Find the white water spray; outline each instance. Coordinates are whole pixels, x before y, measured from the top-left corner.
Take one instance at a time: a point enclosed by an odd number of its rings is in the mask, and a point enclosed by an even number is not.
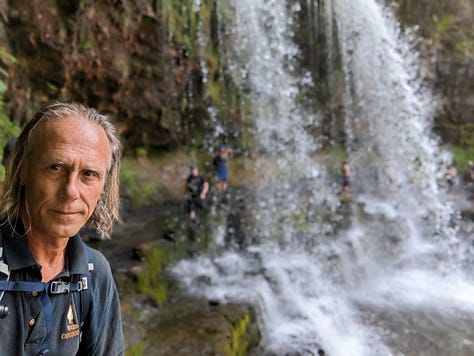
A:
[[[173,269],[192,293],[219,300],[249,303],[256,307],[262,334],[261,355],[315,355],[320,347],[329,355],[344,356],[416,355],[425,354],[449,355],[474,352],[474,301],[469,298],[474,289],[474,284],[464,276],[461,268],[462,252],[466,249],[451,222],[454,211],[436,185],[440,170],[439,149],[430,132],[433,99],[416,74],[416,57],[401,35],[393,16],[375,0],[333,0],[325,2],[327,16],[334,19],[342,57],[346,88],[345,99],[349,159],[354,172],[353,209],[338,215],[333,203],[339,200],[328,187],[332,184],[325,172],[311,157],[317,147],[304,128],[315,123],[317,113],[308,113],[297,104],[301,81],[310,84],[307,80],[295,77],[293,63],[297,50],[291,40],[292,14],[301,10],[281,0],[266,1],[236,0],[228,4],[235,12],[235,24],[230,38],[238,56],[232,64],[237,81],[249,88],[261,160],[273,162],[271,174],[264,174],[256,193],[258,203],[253,208],[257,228],[248,241],[258,241],[243,251],[228,251],[214,256],[179,262]],[[340,219],[347,220],[336,230]]]

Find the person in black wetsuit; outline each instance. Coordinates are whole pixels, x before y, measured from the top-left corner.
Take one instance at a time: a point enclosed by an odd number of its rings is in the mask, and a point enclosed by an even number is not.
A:
[[[195,221],[196,217],[197,210],[205,208],[203,204],[209,189],[209,185],[206,181],[203,176],[199,174],[199,169],[194,165],[190,165],[191,172],[186,181],[187,204],[187,208],[189,215],[190,221]]]

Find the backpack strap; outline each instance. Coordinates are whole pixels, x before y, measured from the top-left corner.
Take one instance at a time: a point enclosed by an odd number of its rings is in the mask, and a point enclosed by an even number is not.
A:
[[[6,276],[6,281],[8,281],[10,277],[10,270],[8,266],[4,261],[3,254],[3,243],[1,229],[0,232],[0,277],[3,278],[2,274]],[[5,290],[2,290],[0,294],[0,303],[3,298],[3,296],[5,292]]]
[[[92,299],[92,284],[91,271],[94,270],[94,266],[91,255],[89,247],[82,241],[83,248],[85,253],[89,271],[86,276],[80,275],[75,275],[80,279],[76,282],[86,286],[81,293],[76,293],[73,295],[75,304],[78,309],[79,325],[80,323],[81,330],[89,311]]]
[[[9,279],[10,271],[7,264],[3,262],[3,249],[1,237],[1,233],[0,236],[0,273],[1,273],[5,274]]]
[[[89,271],[87,276],[79,275],[73,275],[73,281],[67,282],[63,281],[41,282],[19,281],[10,281],[10,270],[3,257],[3,246],[2,235],[0,231],[0,272],[8,277],[4,280],[0,280],[0,302],[6,291],[13,292],[35,292],[40,293],[42,307],[45,314],[47,334],[42,344],[38,355],[43,355],[49,352],[48,343],[49,345],[49,339],[53,325],[53,309],[49,294],[59,294],[75,292],[73,296],[76,307],[80,309],[78,313],[80,327],[82,328],[90,306],[92,297],[91,292],[91,272],[94,268],[91,258],[90,249],[85,243],[81,241],[86,255]]]

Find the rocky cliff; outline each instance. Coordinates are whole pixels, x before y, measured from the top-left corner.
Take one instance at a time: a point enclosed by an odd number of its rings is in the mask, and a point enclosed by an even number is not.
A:
[[[214,0],[193,1],[189,0],[166,1],[144,0],[77,0],[0,0],[0,13],[3,25],[0,34],[0,40],[19,61],[8,66],[9,78],[5,100],[7,109],[13,119],[22,125],[41,104],[56,99],[71,99],[83,102],[111,115],[116,120],[128,148],[145,147],[167,148],[179,144],[202,144],[217,122],[224,127],[223,135],[242,131],[245,121],[240,94],[232,82],[221,55],[224,50],[220,41],[228,20],[222,12],[222,4]],[[474,131],[473,119],[474,101],[474,52],[473,5],[471,0],[456,0],[445,2],[430,0],[399,0],[390,3],[401,20],[403,28],[415,29],[422,40],[419,45],[426,68],[426,73],[440,97],[436,127],[445,140],[455,143],[474,144],[470,131]],[[321,21],[322,12],[314,16],[324,1],[320,0],[311,3],[301,0],[300,26],[296,28],[296,39],[302,49],[302,66],[310,68],[317,83],[324,83],[328,72],[324,65],[324,30],[315,29]],[[318,98],[327,98],[323,84],[315,90]],[[215,107],[215,117],[210,118],[209,106]]]
[[[165,147],[185,141],[190,130],[197,129],[206,112],[203,100],[202,80],[196,56],[192,55],[190,48],[193,42],[186,38],[193,29],[186,23],[180,23],[195,11],[185,8],[185,1],[167,4],[158,1],[102,0],[98,1],[24,0],[2,1],[0,5],[3,27],[3,41],[19,62],[9,68],[8,91],[5,100],[12,118],[22,125],[39,106],[51,100],[77,100],[92,106],[114,117],[126,142],[133,147],[149,146]],[[168,26],[172,23],[178,23],[173,29]]]
[[[439,96],[439,104],[435,128],[441,135],[445,141],[463,146],[474,146],[474,140],[474,8],[474,4],[472,0],[437,1],[433,0],[397,0],[395,10],[405,29],[412,29],[421,40],[418,44],[429,77],[432,81],[435,93]]]

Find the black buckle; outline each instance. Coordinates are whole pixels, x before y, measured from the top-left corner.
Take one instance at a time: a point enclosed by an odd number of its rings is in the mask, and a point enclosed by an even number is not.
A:
[[[54,281],[50,283],[50,293],[55,294],[61,294],[66,293],[70,291],[70,283],[68,282],[58,281]]]

